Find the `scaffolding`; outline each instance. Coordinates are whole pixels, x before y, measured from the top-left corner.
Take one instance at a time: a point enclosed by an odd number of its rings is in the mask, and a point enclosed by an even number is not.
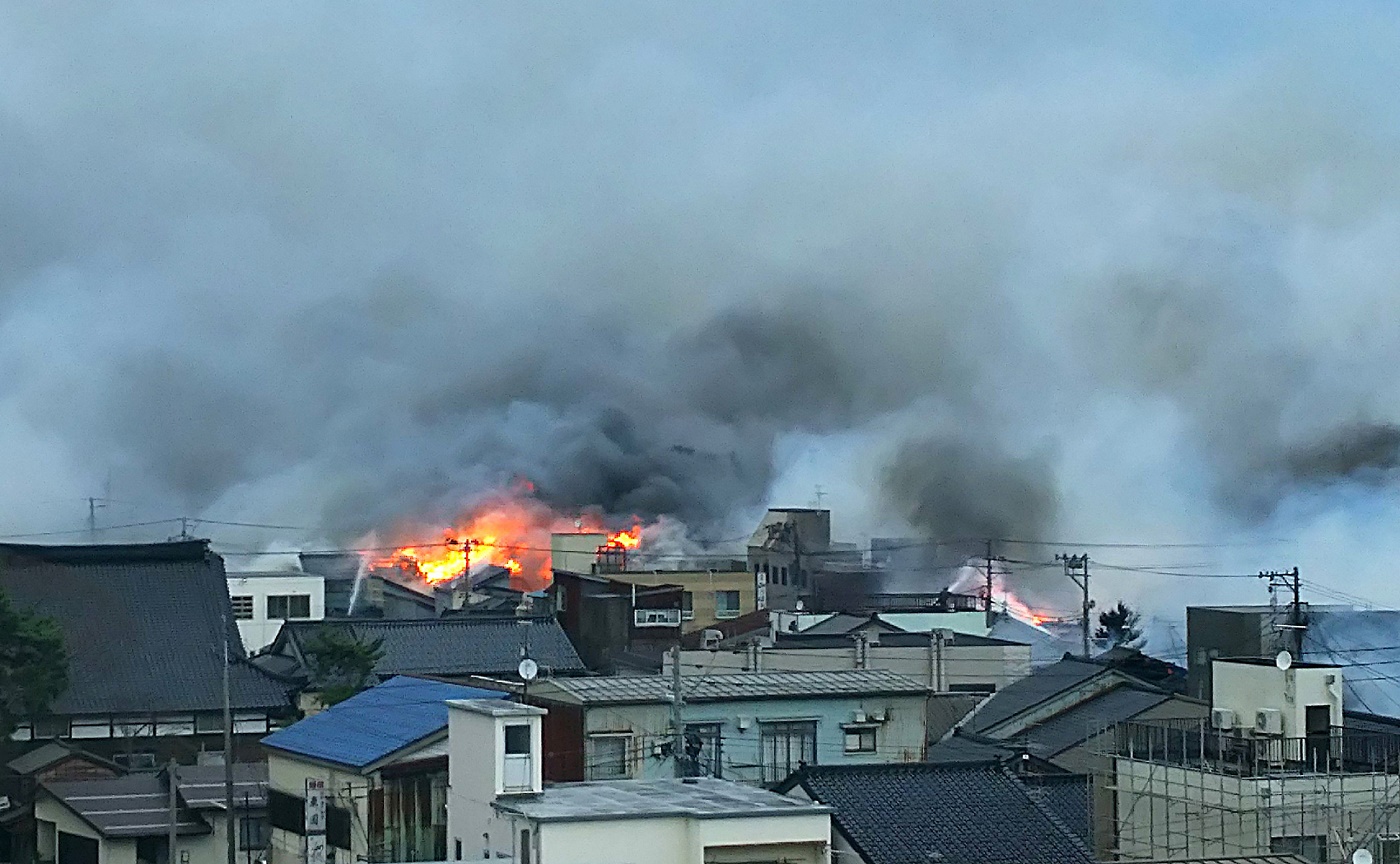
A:
[[[1099,853],[1120,861],[1292,853],[1314,862],[1350,861],[1356,849],[1367,848],[1377,864],[1400,864],[1400,735],[1333,728],[1328,733],[1295,738],[1243,735],[1216,729],[1203,719],[1120,723],[1104,736],[1095,780],[1095,829],[1109,834],[1095,838]]]

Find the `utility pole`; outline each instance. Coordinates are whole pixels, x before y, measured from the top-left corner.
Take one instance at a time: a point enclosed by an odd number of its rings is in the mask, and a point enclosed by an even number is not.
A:
[[[1303,636],[1306,626],[1302,620],[1300,590],[1301,585],[1299,568],[1296,566],[1287,571],[1260,571],[1259,578],[1268,580],[1268,589],[1272,600],[1277,589],[1282,588],[1291,591],[1291,602],[1288,609],[1287,622],[1284,626],[1290,633],[1289,641],[1295,658],[1301,659],[1303,652]]]
[[[671,702],[672,742],[672,754],[675,764],[676,776],[682,778],[688,776],[685,763],[685,740],[682,713],[684,698],[682,690],[682,677],[680,647],[676,645],[669,649],[672,661]]]
[[[167,860],[172,863],[178,861],[177,848],[178,796],[176,769],[176,761],[172,758],[167,764],[168,806],[167,844],[168,852]]]
[[[1091,613],[1094,603],[1090,598],[1089,585],[1089,558],[1088,554],[1068,555],[1056,554],[1055,559],[1063,563],[1064,572],[1082,591],[1081,623],[1082,647],[1082,654],[1085,659],[1090,657]]]
[[[96,511],[107,506],[106,499],[98,497],[90,496],[86,498],[88,505],[87,530],[88,529],[89,543],[97,543],[97,538]]]
[[[222,684],[224,733],[224,799],[226,819],[226,864],[237,864],[236,857],[237,839],[236,835],[237,817],[234,810],[233,739],[233,729],[230,688],[230,659],[229,622],[226,614],[221,616],[221,624],[223,648],[223,680]]]
[[[993,601],[993,590],[994,562],[1005,562],[1005,556],[993,556],[993,541],[989,538],[986,542],[985,561],[985,597],[986,625],[989,629],[994,626],[996,617]]]

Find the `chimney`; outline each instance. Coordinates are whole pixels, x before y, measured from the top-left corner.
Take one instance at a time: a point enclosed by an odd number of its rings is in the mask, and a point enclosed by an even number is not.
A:
[[[547,712],[542,708],[495,699],[468,700],[449,700],[449,784],[447,832],[453,849],[459,841],[464,849],[482,849],[486,858],[493,857],[493,851],[511,850],[510,825],[498,818],[492,804],[496,798],[540,794],[542,790],[542,718]]]

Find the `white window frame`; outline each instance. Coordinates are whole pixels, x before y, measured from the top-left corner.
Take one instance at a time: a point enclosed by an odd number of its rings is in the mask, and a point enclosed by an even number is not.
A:
[[[284,620],[311,620],[311,595],[302,593],[267,595],[265,602],[266,619],[270,621]],[[291,607],[293,600],[305,598],[307,605],[307,612],[306,616],[293,615]],[[286,601],[286,615],[274,615],[271,608],[273,600]]]
[[[759,720],[759,759],[764,784],[780,783],[804,764],[815,765],[818,761],[817,747],[819,731],[818,720],[796,719],[775,720]],[[786,743],[783,748],[783,759],[777,759],[776,730],[784,726],[783,739]],[[799,725],[804,733],[810,730],[810,740],[806,734],[798,738],[798,747],[805,752],[794,754],[794,737],[792,733]]]
[[[639,627],[679,627],[681,622],[681,609],[645,609],[639,608],[634,610],[634,626]]]
[[[588,744],[586,751],[585,778],[589,780],[624,779],[632,779],[634,775],[633,764],[636,752],[632,732],[600,732],[587,735]],[[596,747],[597,743],[605,740],[611,743],[620,740],[623,748],[622,757],[622,774],[603,774],[597,773],[599,755]]]

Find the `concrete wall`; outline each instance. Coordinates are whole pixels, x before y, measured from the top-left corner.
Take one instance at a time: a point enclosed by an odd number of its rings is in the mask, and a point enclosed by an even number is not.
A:
[[[1218,658],[1273,657],[1285,644],[1283,632],[1274,628],[1275,619],[1284,621],[1284,612],[1271,612],[1268,607],[1187,607],[1188,689],[1193,697],[1209,700],[1212,691],[1211,663]]]
[[[889,671],[909,676],[945,691],[958,687],[982,687],[999,690],[1030,674],[1030,647],[1023,645],[984,645],[956,646],[945,644],[942,649],[942,669],[938,670],[938,650],[932,646],[900,647],[869,645],[864,668]],[[780,644],[770,649],[760,649],[758,654],[759,671],[830,671],[861,668],[854,640],[848,648],[795,648]],[[690,650],[681,652],[682,669],[690,670],[698,667],[720,671],[748,671],[752,668],[753,653],[745,649],[723,649],[718,651]],[[670,668],[667,659],[663,674]]]
[[[607,535],[602,533],[556,533],[551,536],[551,568],[585,574],[592,574],[594,565],[597,561],[597,548],[607,543]]]
[[[246,651],[252,653],[272,643],[281,627],[282,619],[269,619],[267,613],[267,597],[274,595],[306,594],[310,596],[310,616],[307,620],[322,620],[325,616],[325,577],[300,573],[276,574],[248,574],[228,573],[227,578],[230,597],[250,596],[253,601],[253,618],[236,621]]]
[[[608,578],[618,581],[643,586],[678,585],[691,594],[693,617],[683,620],[682,629],[687,632],[707,627],[721,620],[728,620],[756,610],[756,583],[751,573],[730,571],[684,571],[663,570],[659,571],[627,571],[607,574]],[[715,591],[739,591],[739,611],[722,619],[717,617]]]
[[[1282,712],[1283,738],[1304,737],[1306,710],[1310,706],[1328,706],[1331,719],[1330,726],[1343,725],[1343,703],[1342,670],[1338,667],[1295,667],[1282,671],[1271,663],[1243,663],[1216,660],[1212,665],[1213,688],[1211,701],[1213,708],[1234,710],[1238,724],[1246,729],[1253,729],[1257,710],[1266,708],[1277,709]]]
[[[300,798],[305,797],[305,781],[310,778],[320,778],[326,782],[327,803],[351,811],[351,849],[336,851],[337,856],[350,855],[349,861],[360,861],[362,856],[368,857],[368,793],[372,779],[352,771],[295,759],[279,751],[268,751],[269,788]],[[268,864],[300,864],[304,856],[303,839],[300,835],[272,828]]]
[[[1400,831],[1400,815],[1393,804],[1400,793],[1400,776],[1380,774],[1312,774],[1243,778],[1122,758],[1114,761],[1117,781],[1118,850],[1124,858],[1217,857],[1268,853],[1279,837],[1329,837],[1328,860],[1347,861],[1357,844],[1377,852],[1373,834]]]
[[[830,833],[829,818],[825,813],[784,816],[698,819],[664,818],[578,822],[535,823],[534,828],[537,844],[537,864],[595,864],[604,860],[613,864],[651,864],[656,861],[671,864],[726,864],[780,859],[791,864],[828,864],[827,847]]]
[[[491,857],[496,853],[510,853],[518,835],[509,818],[502,817],[491,805],[503,791],[504,763],[504,725],[529,722],[532,728],[533,777],[536,790],[541,786],[542,759],[541,716],[496,717],[459,708],[449,703],[449,784],[447,806],[447,852],[449,859],[455,859],[455,844],[461,843],[464,858]]]

